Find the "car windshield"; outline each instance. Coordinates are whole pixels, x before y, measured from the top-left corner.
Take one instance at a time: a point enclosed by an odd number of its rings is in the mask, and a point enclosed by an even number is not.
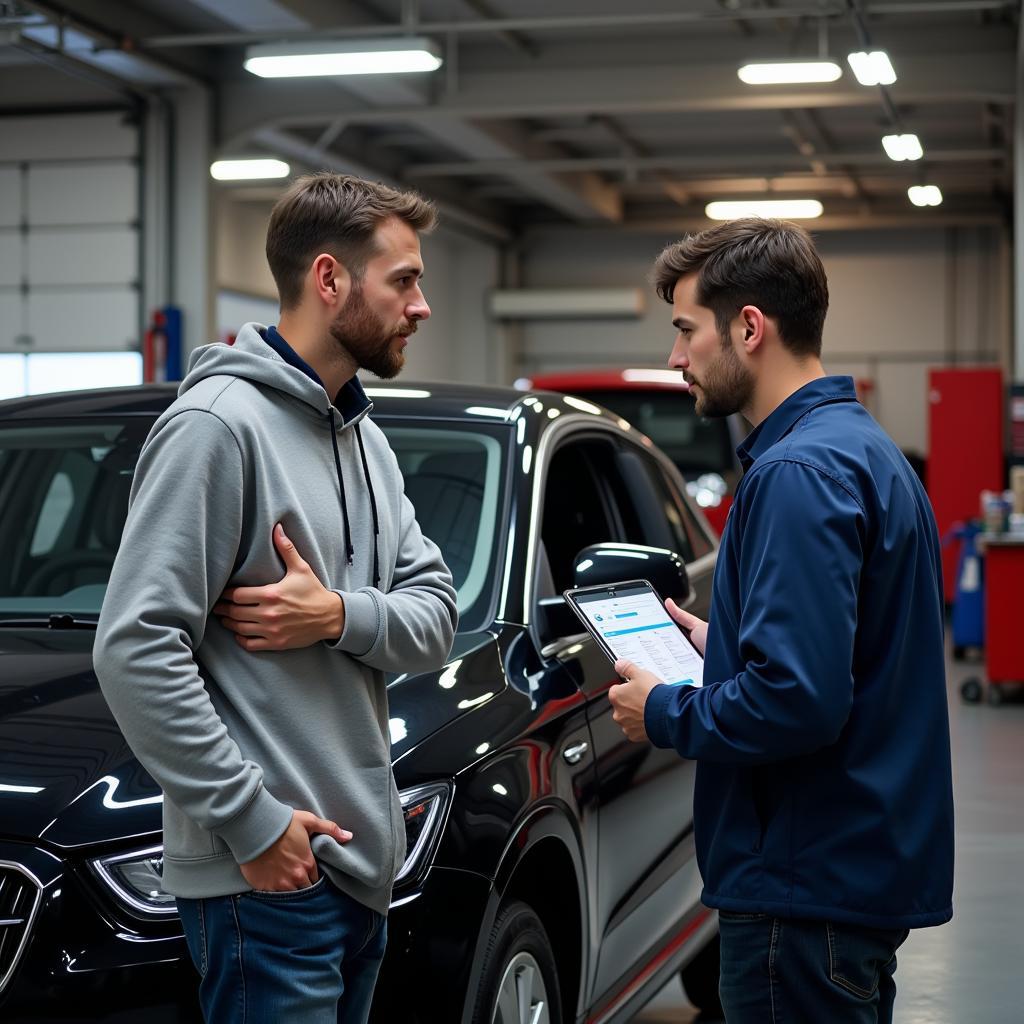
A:
[[[597,390],[587,392],[586,397],[620,415],[645,434],[676,464],[685,478],[692,479],[705,473],[727,474],[734,462],[734,451],[727,421],[723,419],[705,419],[696,414],[693,399],[681,391]]]
[[[153,421],[146,416],[117,419],[0,426],[0,531],[5,555],[0,560],[0,619],[46,619],[54,614],[93,619],[98,615],[123,527],[135,464]],[[415,505],[422,532],[437,543],[455,578],[462,629],[478,629],[490,605],[504,519],[504,437],[501,429],[482,426],[464,432],[458,423],[440,424],[407,420],[392,424],[380,419],[406,480],[406,493]]]

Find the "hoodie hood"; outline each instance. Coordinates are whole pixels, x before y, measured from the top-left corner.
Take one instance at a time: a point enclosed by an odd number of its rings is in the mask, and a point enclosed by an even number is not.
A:
[[[323,386],[297,367],[286,362],[265,339],[267,328],[259,323],[246,323],[239,331],[234,344],[213,343],[196,349],[189,360],[189,371],[179,387],[178,396],[183,396],[200,382],[210,377],[225,376],[240,378],[272,388],[302,402],[319,416],[329,417],[335,405]],[[342,429],[357,423],[373,409],[368,400],[365,407],[348,419],[339,418],[338,426]]]

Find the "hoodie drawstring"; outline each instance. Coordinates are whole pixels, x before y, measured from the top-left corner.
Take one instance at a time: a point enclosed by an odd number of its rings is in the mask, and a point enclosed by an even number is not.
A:
[[[378,543],[379,527],[378,512],[363,440],[358,422],[355,429],[362,465],[364,477],[367,486],[371,507],[374,536],[374,564],[373,569],[375,584],[378,588],[381,582],[379,564],[379,547]]]
[[[341,498],[347,564],[352,566],[354,558],[354,550],[351,539],[351,532],[347,500],[336,434],[335,410],[332,405],[329,410],[329,414],[331,429],[331,434],[336,470]]]
[[[379,588],[381,581],[379,551],[379,519],[377,506],[363,440],[358,422],[354,427],[359,449],[363,473],[370,501],[374,536],[373,544],[374,548],[373,571],[374,585]],[[333,404],[329,410],[332,443],[336,470],[341,498],[346,548],[347,564],[352,566],[354,559],[354,550],[351,538],[351,530],[347,500],[339,451],[336,430],[335,409]]]

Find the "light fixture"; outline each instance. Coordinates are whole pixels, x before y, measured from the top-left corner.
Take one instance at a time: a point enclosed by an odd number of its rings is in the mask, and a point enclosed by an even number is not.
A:
[[[896,80],[896,74],[888,54],[884,51],[877,50],[869,52],[861,51],[850,53],[847,58],[849,64],[859,83],[866,86],[887,85],[893,84]]]
[[[894,161],[917,160],[923,156],[923,149],[917,134],[897,134],[884,136],[882,140],[883,147],[887,155]]]
[[[268,159],[242,159],[218,160],[212,163],[210,169],[211,176],[215,179],[221,181],[276,179],[287,177],[290,172],[289,164],[280,160]]]
[[[838,80],[842,74],[841,66],[831,61],[818,61],[778,62],[754,63],[741,66],[737,72],[740,80],[747,84],[756,85],[826,83]]]
[[[244,65],[247,70],[261,77],[300,77],[422,72],[436,71],[442,64],[439,47],[432,41],[423,37],[398,37],[387,39],[336,40],[322,43],[299,43],[248,47]]]
[[[759,217],[789,219],[810,219],[820,217],[823,212],[823,205],[816,199],[786,199],[778,200],[715,201],[707,204],[704,211],[708,218],[714,220],[730,220],[743,217]]]
[[[941,204],[943,200],[942,193],[938,186],[932,185],[916,185],[908,188],[908,196],[911,202],[917,207],[937,206]]]

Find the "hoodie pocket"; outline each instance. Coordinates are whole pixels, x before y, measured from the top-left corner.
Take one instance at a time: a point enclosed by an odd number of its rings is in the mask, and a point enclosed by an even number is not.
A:
[[[382,889],[391,885],[397,845],[393,820],[392,803],[393,784],[390,766],[356,769],[344,779],[335,800],[321,809],[324,815],[352,833],[352,840],[341,844],[329,836],[319,835],[313,839],[312,848],[317,858],[369,888]]]

